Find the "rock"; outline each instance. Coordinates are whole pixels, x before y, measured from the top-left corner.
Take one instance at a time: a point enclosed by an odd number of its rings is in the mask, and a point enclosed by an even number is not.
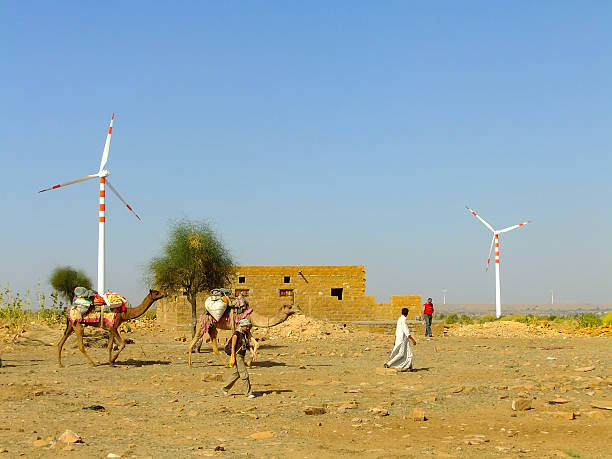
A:
[[[549,404],[564,404],[569,402],[568,400],[564,399],[558,397],[558,398],[551,400],[548,401]]]
[[[586,372],[594,370],[595,368],[594,366],[591,366],[587,367],[575,368],[575,371],[582,372]]]
[[[466,435],[464,438],[463,442],[468,445],[479,445],[489,441],[490,440],[486,439],[484,435],[474,434],[470,435]]]
[[[368,410],[372,413],[377,416],[388,416],[389,414],[388,410],[381,408],[375,407]]]
[[[338,411],[343,411],[351,409],[354,409],[358,407],[358,403],[356,400],[352,400],[352,401],[340,404],[338,407]]]
[[[70,430],[66,430],[58,439],[60,441],[64,443],[72,444],[75,443],[82,443],[83,441],[81,437],[77,434],[74,432]]]
[[[224,380],[223,374],[217,373],[214,374],[206,373],[201,376],[201,380],[205,382],[211,382],[216,381],[220,382]]]
[[[612,410],[612,401],[599,401],[595,402],[592,402],[591,405],[594,408],[602,409],[607,410]]]
[[[571,420],[575,419],[575,413],[571,411],[566,412],[564,411],[558,411],[554,412],[551,413],[554,417]]]
[[[34,441],[33,444],[36,447],[45,447],[49,445],[49,442],[45,440],[39,439],[38,439]]]
[[[427,420],[423,410],[420,408],[413,408],[410,413],[410,418],[414,421],[423,421]]]
[[[463,391],[464,389],[464,387],[463,386],[460,386],[450,389],[449,393],[459,393]]]
[[[114,453],[108,453],[107,458],[118,458],[122,457],[122,455]]]
[[[517,411],[524,411],[532,409],[532,404],[531,400],[523,398],[517,398],[519,399],[514,399],[512,402],[512,410]]]
[[[398,370],[394,368],[376,368],[376,374],[379,375],[396,375],[398,372]]]
[[[326,411],[325,407],[321,406],[308,406],[304,408],[304,413],[307,415],[322,415],[326,413]]]
[[[260,432],[257,432],[250,435],[251,438],[256,439],[263,439],[272,438],[274,437],[274,433],[270,431],[264,431]]]

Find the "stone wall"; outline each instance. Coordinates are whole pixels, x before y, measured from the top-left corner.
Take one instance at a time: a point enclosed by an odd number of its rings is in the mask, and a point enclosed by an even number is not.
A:
[[[404,296],[392,296],[389,303],[376,303],[374,297],[365,295],[365,266],[242,266],[237,268],[235,276],[231,280],[231,290],[236,295],[241,292],[248,297],[251,307],[262,314],[272,315],[284,304],[293,304],[299,307],[303,313],[311,317],[339,322],[349,322],[357,320],[396,320],[404,306],[410,309],[408,319],[413,319],[420,314],[421,297],[416,295]],[[157,311],[157,322],[167,329],[180,330],[188,330],[191,323],[191,307],[184,296],[166,298],[158,302]],[[198,315],[202,312],[206,294],[201,294],[198,298]]]

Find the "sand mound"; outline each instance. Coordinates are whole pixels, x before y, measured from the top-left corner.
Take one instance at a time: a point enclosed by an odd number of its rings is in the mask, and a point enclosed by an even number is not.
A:
[[[530,325],[518,322],[508,321],[496,321],[482,324],[464,325],[456,324],[445,326],[445,334],[453,336],[477,336],[500,337],[520,337],[524,336],[528,337],[541,336],[557,336],[562,332],[543,325]]]
[[[298,341],[302,340],[319,339],[325,340],[343,336],[344,334],[353,332],[350,324],[345,327],[344,325],[315,319],[299,314],[294,314],[283,323],[275,327],[258,329],[256,333],[256,337],[267,337],[273,339],[282,337],[286,339],[294,340]]]
[[[550,323],[545,321],[535,325],[518,322],[499,320],[501,321],[489,322],[483,324],[463,325],[459,324],[445,325],[445,334],[452,336],[474,336],[497,337],[534,337],[538,336],[545,337],[564,335],[597,336],[612,336],[612,327],[603,325],[599,327],[575,329],[571,328],[556,328]]]

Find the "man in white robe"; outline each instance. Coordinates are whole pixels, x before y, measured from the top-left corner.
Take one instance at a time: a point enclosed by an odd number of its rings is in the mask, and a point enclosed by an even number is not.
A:
[[[390,360],[383,366],[386,368],[395,368],[404,371],[411,371],[413,354],[410,344],[416,345],[417,343],[411,335],[406,321],[409,310],[406,308],[402,308],[402,315],[397,319],[395,345],[391,353]]]

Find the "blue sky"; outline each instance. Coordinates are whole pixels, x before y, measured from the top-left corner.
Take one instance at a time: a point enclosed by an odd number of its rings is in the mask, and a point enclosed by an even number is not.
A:
[[[0,147],[4,178],[0,184],[1,240],[0,283],[22,291],[44,285],[53,267],[68,264],[85,270],[95,282],[97,249],[97,185],[94,180],[40,195],[37,190],[97,171],[111,113],[117,113],[107,168],[113,184],[144,219],[139,223],[112,195],[107,201],[107,286],[136,301],[144,294],[143,268],[166,240],[169,220],[181,218],[210,221],[240,265],[295,265],[362,264],[366,267],[367,293],[384,302],[389,295],[420,294],[441,302],[441,289],[447,288],[449,303],[494,303],[494,273],[484,273],[490,232],[463,208],[467,203],[497,228],[532,219],[531,225],[502,236],[502,301],[506,303],[547,302],[553,288],[558,302],[611,302],[612,252],[606,241],[612,225],[610,168],[612,4],[608,2],[190,2],[56,3],[32,2],[0,3],[0,33],[2,102]]]

